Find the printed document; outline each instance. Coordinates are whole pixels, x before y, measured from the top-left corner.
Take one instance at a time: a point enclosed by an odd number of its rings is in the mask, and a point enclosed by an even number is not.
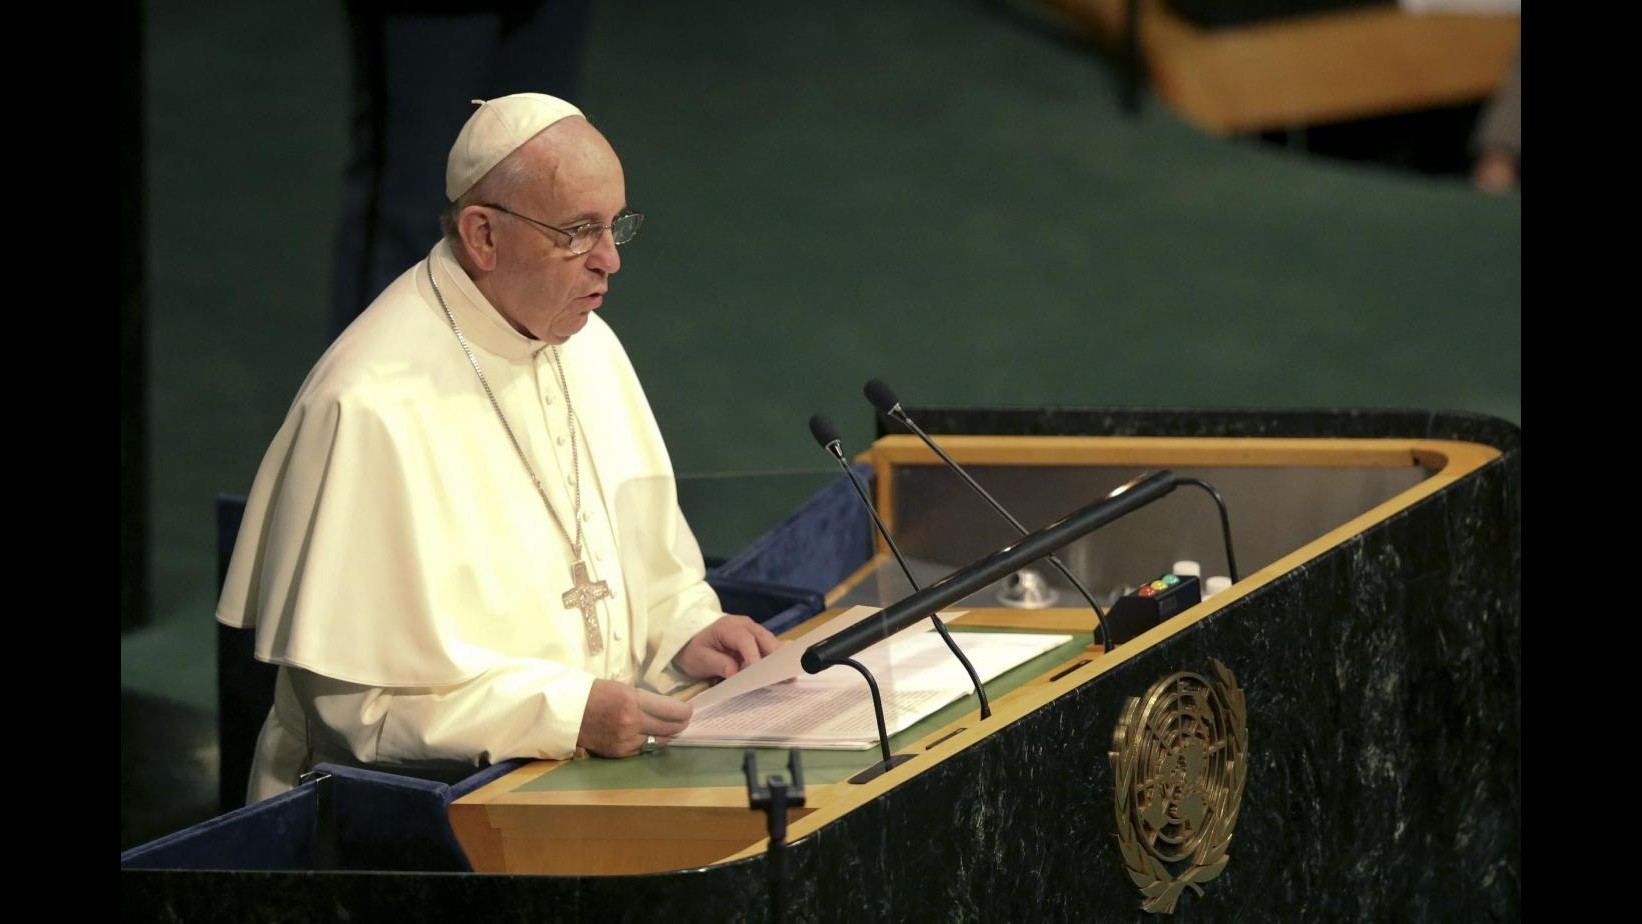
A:
[[[834,666],[814,675],[804,673],[798,661],[809,646],[878,611],[871,607],[855,607],[814,632],[790,642],[748,669],[693,698],[695,710],[690,726],[672,741],[675,746],[791,747],[859,749],[878,745],[878,731],[870,690],[863,675],[848,666]],[[968,674],[926,619],[863,651],[854,658],[873,674],[882,696],[887,733],[894,735],[974,690]],[[1071,635],[997,631],[967,631],[950,633],[984,682],[1071,640]],[[959,613],[945,612],[940,617],[948,620]]]

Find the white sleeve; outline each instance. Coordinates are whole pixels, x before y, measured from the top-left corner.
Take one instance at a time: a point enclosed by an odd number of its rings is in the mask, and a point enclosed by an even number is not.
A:
[[[665,515],[650,518],[656,525],[645,538],[651,545],[646,591],[649,595],[647,619],[647,645],[650,655],[642,675],[642,684],[663,694],[670,694],[698,680],[672,666],[672,661],[689,641],[723,615],[717,595],[705,579],[705,566],[698,544],[675,501],[669,497]]]
[[[588,673],[543,660],[510,659],[468,681],[451,686],[384,688],[353,684],[288,667],[292,689],[309,722],[309,734],[318,760],[329,754],[347,753],[358,763],[411,766],[454,761],[477,766],[511,758],[566,759],[573,755],[593,677]]]
[[[649,642],[653,655],[642,682],[645,686],[665,695],[673,693],[699,680],[671,664],[685,645],[704,629],[722,617],[717,595],[705,581],[698,579],[685,591],[663,601],[649,622],[653,628]]]

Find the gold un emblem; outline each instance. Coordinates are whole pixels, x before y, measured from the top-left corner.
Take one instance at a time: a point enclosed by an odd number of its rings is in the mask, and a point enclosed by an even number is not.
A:
[[[1188,887],[1201,896],[1203,883],[1221,875],[1229,859],[1227,850],[1238,815],[1246,774],[1247,735],[1245,698],[1229,669],[1211,658],[1215,683],[1196,673],[1180,672],[1156,682],[1141,699],[1130,698],[1114,733],[1111,757],[1118,841],[1125,871],[1143,894],[1142,910],[1153,913],[1172,913],[1181,894]]]

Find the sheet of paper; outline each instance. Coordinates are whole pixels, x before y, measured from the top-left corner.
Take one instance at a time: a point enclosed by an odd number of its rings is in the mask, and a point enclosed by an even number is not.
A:
[[[860,707],[869,694],[857,674],[857,690],[842,686],[802,687],[792,684],[777,684],[755,690],[705,711],[674,743],[683,746],[736,746],[777,745],[851,749],[872,747],[877,744],[877,726],[869,701],[866,709]],[[898,690],[884,692],[887,727],[894,731],[917,720],[912,716],[937,710],[952,699],[947,692],[932,690]]]
[[[878,607],[855,606],[801,637],[789,640],[774,652],[747,668],[711,687],[692,698],[691,702],[698,712],[707,706],[771,684],[787,681],[804,674],[800,661],[804,652],[811,646],[881,611]],[[937,615],[946,622],[967,611],[943,611]],[[927,619],[920,622],[902,632],[918,632],[918,627],[931,628]],[[836,668],[822,673],[835,673]],[[844,667],[854,676],[860,676]]]
[[[847,667],[835,667],[816,675],[802,674],[790,682],[767,685],[697,709],[689,727],[673,743],[684,746],[792,746],[853,749],[877,745],[878,733],[869,689],[859,673]],[[871,671],[881,690],[888,734],[896,734],[973,690],[968,674],[932,628],[907,630],[862,652],[856,659]],[[997,632],[959,632],[953,636],[984,683],[1020,664],[1071,640],[1071,635]]]

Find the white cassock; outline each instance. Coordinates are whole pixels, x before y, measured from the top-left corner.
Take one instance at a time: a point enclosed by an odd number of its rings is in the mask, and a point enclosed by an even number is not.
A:
[[[288,790],[307,766],[321,761],[405,767],[472,767],[512,757],[571,757],[592,681],[602,677],[670,693],[689,681],[669,663],[690,638],[722,615],[695,539],[678,508],[671,463],[641,386],[616,336],[597,315],[558,351],[578,426],[575,460],[552,349],[515,331],[482,296],[441,241],[427,258],[395,281],[324,354],[306,379],[256,474],[216,615],[226,625],[256,628],[256,656],[281,667],[274,706],[259,739],[249,792],[251,802]],[[582,612],[562,602],[571,585],[571,547],[545,506],[440,307],[428,278],[428,265],[557,515],[573,536],[574,475],[579,471],[585,563],[591,579],[606,582],[612,594],[595,604],[603,650],[592,652]]]

